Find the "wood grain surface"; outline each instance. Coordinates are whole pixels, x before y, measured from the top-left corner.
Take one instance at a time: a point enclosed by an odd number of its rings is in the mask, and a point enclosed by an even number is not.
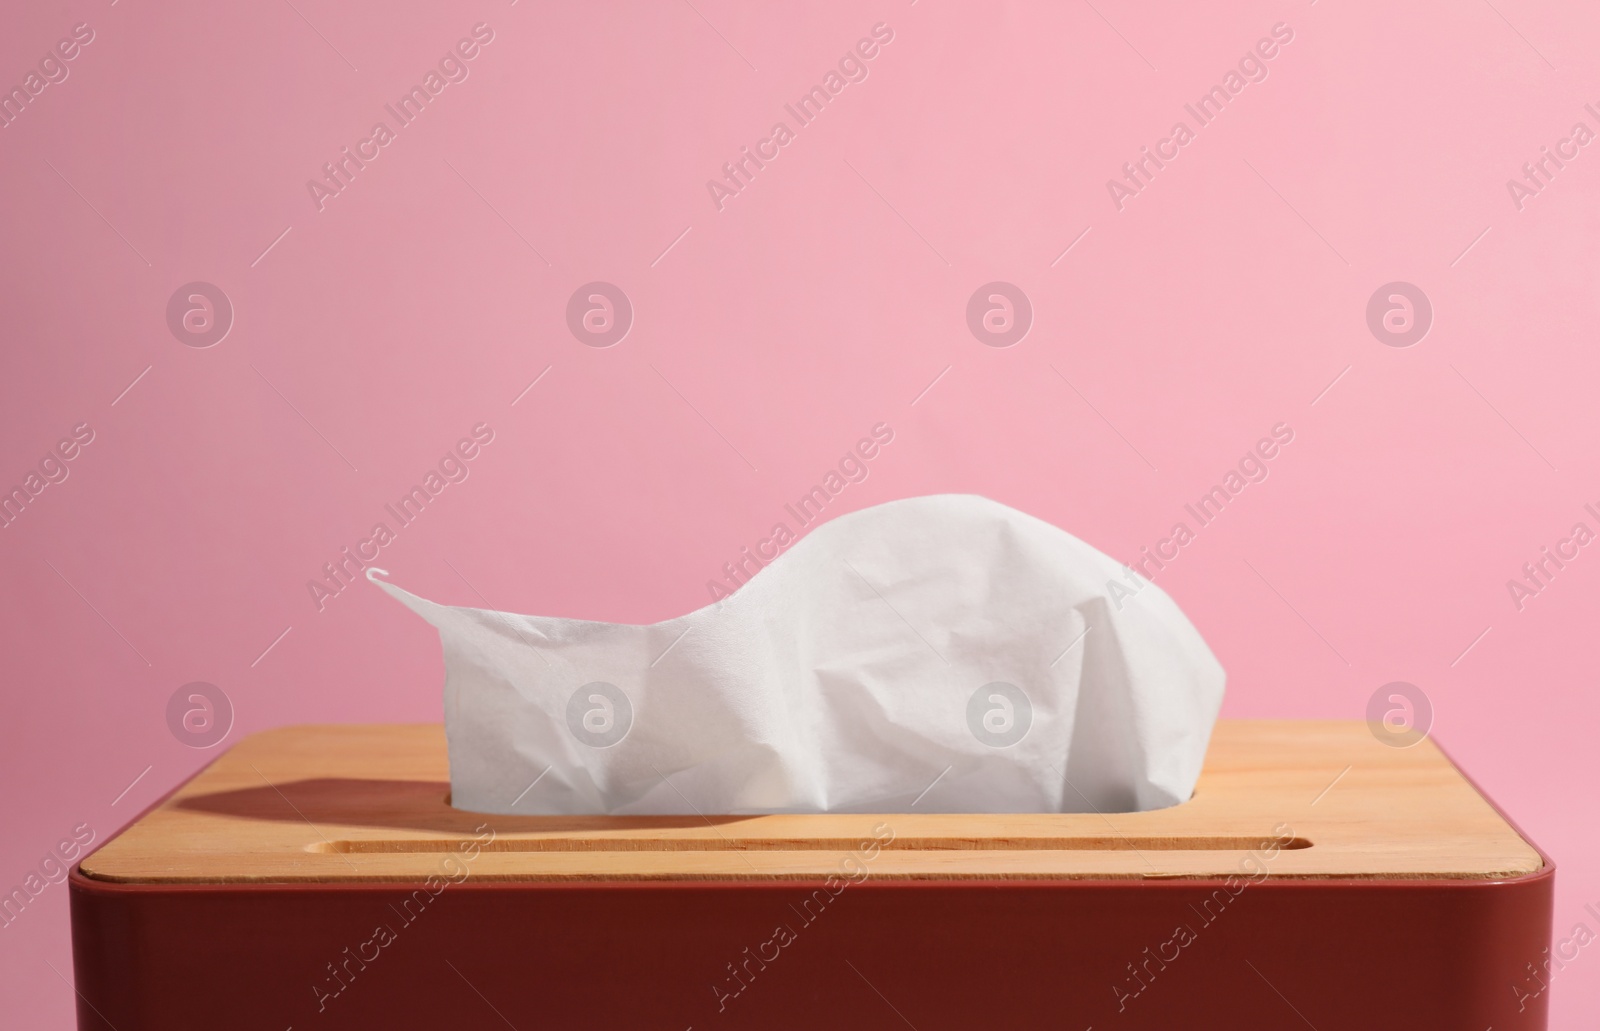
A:
[[[1538,871],[1542,859],[1427,739],[1406,750],[1383,744],[1359,721],[1223,721],[1218,722],[1195,795],[1180,806],[1140,813],[1072,814],[933,814],[604,817],[506,816],[470,813],[450,807],[445,735],[439,725],[339,725],[286,727],[247,737],[81,863],[87,877],[130,883],[423,881],[429,878],[516,881],[680,879],[719,880],[849,878],[930,879],[1260,877],[1502,878]]]

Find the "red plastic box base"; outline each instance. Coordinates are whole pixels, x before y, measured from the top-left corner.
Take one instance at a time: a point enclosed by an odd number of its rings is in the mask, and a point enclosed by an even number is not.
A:
[[[160,1031],[483,1027],[785,1031],[789,1029],[988,1028],[1148,1031],[1257,1028],[1537,1031],[1546,1027],[1547,999],[1531,976],[1549,942],[1553,869],[1499,882],[1266,881],[1229,897],[1223,882],[859,883],[832,895],[820,884],[454,885],[431,897],[422,886],[122,886],[71,877],[72,914],[81,1029]]]

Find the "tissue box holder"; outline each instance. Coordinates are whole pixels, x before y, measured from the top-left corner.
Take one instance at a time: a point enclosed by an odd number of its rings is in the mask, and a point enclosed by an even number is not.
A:
[[[451,809],[443,728],[424,725],[301,726],[247,737],[80,862],[69,879],[79,1028],[124,1031],[379,1029],[458,1027],[641,1029],[989,1028],[1118,1029],[1281,1027],[1533,1031],[1546,1028],[1553,866],[1429,740],[1403,750],[1379,742],[1362,722],[1219,722],[1193,799],[1169,809],[1141,813],[974,815],[927,814],[634,817],[495,816]]]

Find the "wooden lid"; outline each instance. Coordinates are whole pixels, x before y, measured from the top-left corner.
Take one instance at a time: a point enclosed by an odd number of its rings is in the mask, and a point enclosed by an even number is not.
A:
[[[85,876],[122,883],[420,882],[432,877],[489,881],[818,879],[833,876],[901,879],[1166,878],[1230,876],[1497,879],[1537,872],[1542,858],[1474,789],[1430,740],[1403,750],[1383,744],[1359,721],[1224,721],[1217,723],[1196,793],[1188,802],[1164,810],[1118,814],[938,814],[619,817],[496,816],[450,808],[446,741],[439,725],[340,725],[288,727],[249,736],[81,863]]]

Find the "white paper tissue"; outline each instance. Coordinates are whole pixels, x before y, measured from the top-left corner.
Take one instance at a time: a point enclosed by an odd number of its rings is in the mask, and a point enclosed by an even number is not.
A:
[[[651,625],[616,624],[439,605],[375,578],[381,587],[439,629],[446,667],[445,712],[454,806],[480,812],[538,814],[739,814],[785,812],[1105,812],[1160,808],[1191,796],[1223,694],[1224,672],[1194,627],[1166,594],[1146,582],[1130,597],[1128,569],[1053,525],[980,496],[939,495],[886,503],[821,524],[726,599],[684,616]]]

